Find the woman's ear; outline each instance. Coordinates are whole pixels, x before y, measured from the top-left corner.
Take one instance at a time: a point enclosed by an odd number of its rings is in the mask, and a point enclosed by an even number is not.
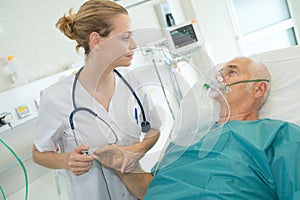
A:
[[[101,46],[101,36],[96,32],[92,32],[89,37],[89,42],[91,47],[94,48],[100,48],[101,50],[100,44]]]
[[[254,87],[255,97],[263,97],[267,90],[267,83],[265,82],[260,82],[256,83]]]

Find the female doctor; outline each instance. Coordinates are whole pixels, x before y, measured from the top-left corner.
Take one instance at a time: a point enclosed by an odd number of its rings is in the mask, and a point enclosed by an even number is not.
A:
[[[66,169],[68,180],[69,199],[76,200],[88,199],[92,200],[111,199],[136,199],[127,189],[113,171],[101,165],[93,154],[85,154],[93,149],[110,144],[122,150],[117,163],[121,163],[117,170],[123,172],[129,172],[137,166],[140,158],[154,145],[159,136],[158,125],[147,121],[145,111],[137,94],[134,89],[138,87],[139,82],[134,75],[126,74],[127,69],[121,68],[115,69],[121,66],[125,67],[130,65],[136,45],[132,37],[131,23],[127,11],[118,4],[108,0],[89,0],[82,5],[77,13],[73,14],[70,8],[69,17],[65,15],[59,19],[56,25],[67,37],[77,42],[76,50],[83,47],[86,57],[85,66],[74,75],[67,77],[42,91],[38,119],[34,137],[33,158],[36,163],[51,169]],[[146,132],[145,136],[141,138],[141,132]]]

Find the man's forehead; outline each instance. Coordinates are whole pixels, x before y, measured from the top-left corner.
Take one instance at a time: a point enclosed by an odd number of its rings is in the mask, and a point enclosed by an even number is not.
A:
[[[222,68],[225,69],[246,69],[246,67],[250,64],[250,60],[246,59],[238,58],[240,59],[235,59],[225,64],[226,65]]]

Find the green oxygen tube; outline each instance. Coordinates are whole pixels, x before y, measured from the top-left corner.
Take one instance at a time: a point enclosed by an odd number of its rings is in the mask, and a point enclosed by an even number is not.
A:
[[[5,200],[6,200],[6,196],[1,186],[0,187],[0,188],[2,195],[4,199]]]
[[[17,160],[21,166],[23,170],[25,178],[25,185],[26,191],[25,196],[25,200],[28,200],[28,177],[26,169],[22,161],[18,156],[12,149],[9,145],[7,145],[1,138],[0,141],[14,156]],[[6,198],[3,190],[1,186],[0,186],[3,197],[4,195],[4,200],[6,200]]]

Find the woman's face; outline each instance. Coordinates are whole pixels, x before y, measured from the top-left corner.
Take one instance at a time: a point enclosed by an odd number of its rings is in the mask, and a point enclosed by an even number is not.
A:
[[[133,39],[133,35],[131,27],[131,21],[128,15],[122,14],[115,16],[112,21],[113,21],[113,25],[114,29],[112,31],[107,37],[103,38],[102,37],[101,45],[100,45],[105,57],[106,57],[105,60],[107,60],[109,64],[115,67],[122,66],[127,66],[131,65],[131,62],[133,58],[134,50],[137,47]]]

